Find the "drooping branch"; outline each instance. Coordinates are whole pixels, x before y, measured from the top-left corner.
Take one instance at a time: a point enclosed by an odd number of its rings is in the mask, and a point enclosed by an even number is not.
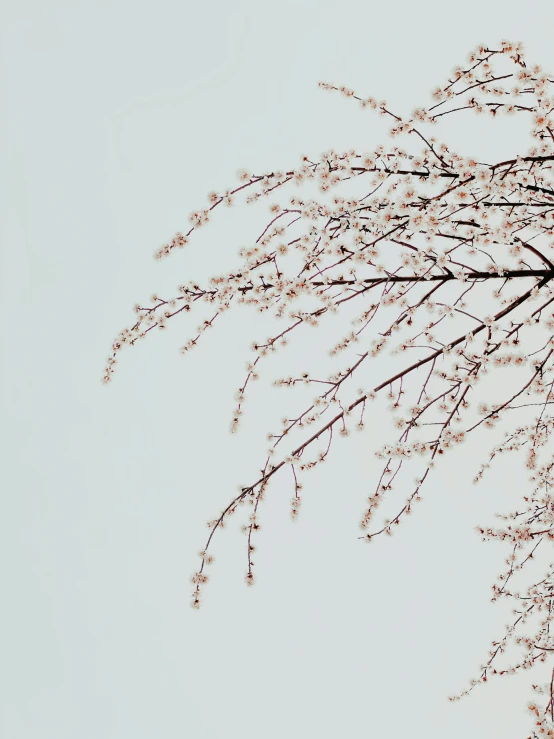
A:
[[[237,393],[231,429],[237,431],[250,382],[258,377],[264,358],[291,342],[306,326],[331,326],[333,315],[348,326],[338,342],[330,343],[331,329],[321,331],[322,343],[333,361],[343,353],[350,355],[345,366],[324,377],[317,361],[313,371],[276,379],[279,387],[303,386],[318,390],[313,401],[283,420],[281,429],[268,435],[271,446],[256,481],[242,488],[211,525],[200,566],[193,577],[193,607],[199,607],[214,535],[243,504],[252,509],[243,529],[247,536],[247,584],[254,583],[253,540],[260,527],[258,511],[274,475],[289,466],[294,487],[290,516],[296,520],[302,503],[303,474],[328,460],[336,435],[349,435],[355,416],[357,429],[363,429],[366,409],[381,392],[387,394],[398,439],[375,451],[384,466],[360,522],[366,542],[393,531],[411,510],[437,459],[472,434],[501,422],[517,424],[490,457],[526,448],[533,490],[501,528],[479,527],[481,536],[508,541],[513,549],[501,587],[494,585],[493,598],[510,597],[523,603],[506,635],[494,645],[475,685],[494,674],[508,674],[544,662],[554,645],[550,632],[554,583],[551,568],[523,593],[506,587],[540,552],[539,543],[554,540],[553,464],[547,445],[554,422],[547,410],[554,401],[554,140],[552,80],[539,66],[527,66],[520,45],[503,42],[498,50],[480,46],[433,95],[433,104],[403,118],[382,101],[362,97],[347,88],[321,83],[324,89],[338,92],[392,120],[391,137],[404,137],[408,148],[379,146],[373,153],[329,150],[313,160],[304,155],[300,166],[256,175],[241,169],[237,188],[209,194],[209,206],[191,213],[191,228],[162,246],[155,255],[160,259],[189,244],[194,230],[207,224],[221,204],[231,206],[243,194],[248,204],[279,195],[288,185],[306,186],[308,195],[270,204],[271,219],[251,245],[240,250],[241,264],[228,274],[214,275],[206,287],[194,281],[181,285],[173,298],[152,297],[152,306],[135,305],[136,320],[115,339],[103,378],[110,382],[121,350],[205,303],[211,311],[182,350],[188,352],[219,315],[236,305],[246,305],[286,325],[251,345],[255,356]],[[431,135],[433,125],[443,117],[471,112],[500,120],[503,115],[528,116],[533,146],[509,159],[487,164],[457,153]],[[403,472],[416,466],[417,480],[395,512],[369,531],[381,506],[403,482]],[[546,709],[529,706],[538,718],[536,737],[554,729],[554,694],[551,679]],[[509,669],[495,666],[509,644],[524,648],[524,657]],[[388,351],[393,356],[409,353],[410,361],[399,359],[395,372],[382,377],[379,358]],[[515,635],[536,614],[542,614],[533,637]],[[506,383],[488,383],[488,376],[505,371]],[[540,413],[530,421],[525,414],[538,405]],[[359,378],[360,387],[353,393],[352,381]]]

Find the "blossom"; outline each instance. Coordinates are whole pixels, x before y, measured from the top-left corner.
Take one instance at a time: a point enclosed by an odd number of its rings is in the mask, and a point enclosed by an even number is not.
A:
[[[513,674],[546,661],[554,647],[549,632],[554,571],[530,576],[531,584],[514,586],[515,576],[525,575],[537,541],[554,542],[554,475],[550,454],[554,420],[554,324],[553,299],[554,215],[552,208],[554,141],[550,133],[553,102],[552,76],[525,62],[521,44],[503,40],[498,48],[480,44],[471,51],[468,64],[456,67],[450,77],[434,88],[429,107],[415,107],[410,120],[390,109],[386,101],[358,95],[350,87],[321,83],[323,90],[339,93],[389,118],[395,140],[368,152],[327,150],[319,158],[304,155],[295,170],[239,171],[237,187],[208,193],[209,207],[191,211],[189,231],[179,232],[155,251],[160,259],[194,241],[194,230],[209,223],[214,209],[237,202],[254,203],[270,194],[281,200],[269,206],[269,223],[238,253],[239,261],[205,282],[187,281],[172,295],[153,295],[150,306],[136,302],[132,322],[112,342],[102,377],[108,384],[118,364],[119,353],[156,329],[165,330],[200,305],[208,311],[181,349],[185,354],[197,346],[219,315],[238,305],[278,320],[265,339],[256,339],[231,413],[230,430],[237,433],[252,382],[263,375],[266,359],[311,326],[337,367],[323,373],[317,352],[305,351],[311,367],[285,374],[273,383],[280,389],[310,387],[312,400],[286,409],[279,428],[265,434],[269,446],[263,462],[255,465],[252,484],[241,487],[225,509],[209,523],[209,538],[201,554],[202,564],[193,576],[192,606],[199,608],[201,589],[206,583],[212,539],[241,506],[250,513],[242,527],[247,539],[247,585],[254,584],[254,541],[260,529],[257,514],[273,476],[288,470],[295,495],[290,502],[291,518],[296,519],[301,505],[299,476],[330,458],[337,436],[349,436],[351,428],[376,430],[383,443],[374,453],[383,465],[360,518],[364,541],[391,535],[411,511],[436,463],[472,435],[502,423],[510,430],[473,477],[478,482],[494,461],[523,450],[522,464],[529,479],[515,512],[501,514],[499,526],[478,526],[479,537],[506,542],[510,550],[492,597],[514,599],[518,616],[508,626],[465,693],[495,674]],[[513,141],[520,148],[501,161],[480,162],[472,151],[460,153],[429,135],[427,125],[460,113],[525,114],[534,145]],[[380,505],[394,487],[404,496],[399,508],[387,518],[380,518]],[[528,705],[545,737],[552,728],[539,701]],[[507,646],[522,649],[519,661],[500,667]],[[296,191],[286,201],[287,185],[315,183],[316,188]],[[531,606],[542,621],[534,632],[528,616]],[[226,355],[209,372],[231,369]],[[256,396],[256,415],[265,411],[264,399]],[[389,405],[385,413],[377,401],[384,395]],[[553,687],[543,690],[554,706]],[[415,464],[417,477],[403,474]]]

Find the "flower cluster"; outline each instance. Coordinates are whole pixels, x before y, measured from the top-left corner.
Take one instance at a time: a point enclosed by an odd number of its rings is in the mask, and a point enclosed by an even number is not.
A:
[[[250,383],[258,378],[265,358],[286,347],[306,327],[318,327],[331,362],[344,358],[344,365],[327,375],[318,368],[276,380],[279,387],[309,386],[318,393],[309,404],[287,414],[278,430],[267,434],[271,446],[257,479],[242,487],[221,514],[209,523],[210,531],[193,584],[193,606],[198,608],[213,536],[242,505],[251,511],[243,530],[247,536],[247,585],[254,584],[253,539],[260,528],[259,507],[275,474],[288,466],[295,486],[290,515],[296,519],[301,505],[299,476],[327,460],[334,438],[367,426],[366,412],[378,395],[388,398],[392,429],[400,434],[376,452],[384,468],[361,516],[362,540],[392,533],[421,497],[422,487],[436,461],[479,428],[515,423],[505,442],[494,449],[492,457],[523,449],[532,487],[515,514],[504,516],[501,528],[479,527],[481,537],[507,542],[512,552],[493,598],[510,597],[522,603],[514,622],[494,645],[475,685],[496,674],[510,674],[545,662],[554,645],[550,629],[554,595],[554,571],[551,564],[537,581],[522,590],[507,587],[545,541],[543,550],[554,541],[553,467],[546,444],[554,427],[554,418],[546,413],[554,398],[554,82],[538,65],[527,66],[521,45],[505,41],[497,48],[478,46],[444,84],[433,90],[431,104],[403,117],[392,111],[387,102],[359,96],[351,89],[321,82],[322,89],[335,91],[390,120],[393,143],[368,152],[328,150],[318,157],[303,156],[297,168],[256,174],[241,169],[236,188],[208,194],[209,207],[193,211],[189,232],[179,233],[155,254],[162,258],[188,243],[194,230],[209,222],[220,204],[231,206],[244,196],[248,204],[271,197],[270,220],[258,237],[239,251],[241,262],[232,272],[214,276],[206,286],[190,281],[165,300],[154,294],[151,306],[135,305],[136,320],[115,338],[103,377],[110,382],[120,351],[202,303],[211,311],[182,350],[188,352],[221,313],[241,304],[280,321],[282,327],[252,343],[253,356],[237,394],[230,428],[237,432]],[[484,163],[458,152],[432,135],[440,118],[474,114],[527,116],[532,145],[505,160]],[[552,736],[554,691],[550,684],[547,708],[529,705],[536,718],[535,736]],[[374,520],[393,489],[407,489],[407,496],[394,515]],[[524,656],[515,664],[497,668],[496,661],[510,646],[521,647]],[[275,201],[288,184],[308,189],[306,195]],[[392,375],[382,368],[382,357],[393,356],[397,367]],[[403,476],[415,464],[418,476],[406,483]],[[330,338],[338,320],[342,327],[339,340]],[[519,633],[536,617],[530,633]],[[352,393],[354,375],[362,388]],[[502,383],[490,380],[502,369]],[[538,416],[521,421],[538,407]]]

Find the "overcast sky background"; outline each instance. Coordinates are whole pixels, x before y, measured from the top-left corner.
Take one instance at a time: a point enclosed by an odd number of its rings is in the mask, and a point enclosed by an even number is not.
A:
[[[245,543],[237,520],[214,541],[216,561],[200,612],[190,609],[190,579],[206,536],[206,523],[260,467],[266,449],[263,398],[274,392],[270,365],[248,400],[243,433],[232,437],[228,430],[234,392],[242,380],[251,340],[267,335],[262,322],[246,310],[230,311],[189,357],[177,353],[204,314],[187,317],[123,355],[111,386],[99,382],[112,339],[132,318],[131,306],[158,290],[163,297],[185,279],[203,279],[233,264],[239,247],[258,236],[254,210],[222,211],[185,251],[157,264],[152,251],[188,225],[188,212],[204,204],[207,191],[234,185],[239,166],[256,172],[295,165],[301,152],[317,156],[328,147],[370,149],[384,139],[385,123],[354,103],[318,89],[318,80],[335,82],[388,101],[398,112],[411,112],[479,41],[495,45],[503,38],[524,41],[530,59],[554,71],[552,2],[438,2],[304,1],[175,2],[22,0],[4,4],[2,26],[2,313],[3,317],[2,384],[3,447],[0,531],[0,735],[9,739],[259,739],[359,736],[522,739],[530,725],[524,708],[531,676],[494,681],[456,705],[446,697],[466,687],[507,618],[500,606],[490,604],[490,588],[507,554],[500,545],[480,543],[472,526],[492,522],[494,510],[508,510],[526,476],[514,465],[496,472],[483,487],[471,486],[472,471],[484,460],[486,437],[467,446],[434,474],[417,515],[392,538],[366,546],[358,540],[358,521],[378,470],[371,449],[380,429],[378,417],[367,434],[337,443],[327,468],[306,478],[300,521],[289,523],[290,480],[277,477],[262,508],[256,587],[245,587]],[[515,128],[498,129],[469,117],[452,128],[453,141],[465,152],[491,159],[514,151]],[[290,346],[289,360],[304,363],[306,346]]]

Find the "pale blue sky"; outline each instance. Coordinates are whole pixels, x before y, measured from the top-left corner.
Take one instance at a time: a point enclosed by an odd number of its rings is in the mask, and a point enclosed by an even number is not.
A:
[[[256,235],[248,210],[224,212],[186,251],[158,264],[151,257],[158,246],[187,225],[188,212],[204,203],[207,191],[233,184],[239,166],[255,171],[296,164],[299,154],[355,146],[368,149],[382,138],[385,124],[353,103],[318,89],[319,79],[339,83],[389,101],[396,109],[411,111],[479,41],[524,40],[531,59],[554,71],[552,2],[396,2],[176,2],[21,0],[4,5],[2,29],[3,168],[2,186],[3,446],[0,534],[0,736],[10,739],[330,739],[359,736],[522,739],[528,732],[526,679],[494,682],[457,705],[445,697],[465,687],[504,623],[502,608],[489,604],[490,589],[506,554],[500,546],[480,543],[471,527],[490,518],[524,474],[511,470],[474,489],[468,462],[481,463],[478,442],[436,472],[417,516],[392,539],[366,547],[357,540],[359,517],[376,472],[370,436],[339,442],[325,472],[307,479],[300,521],[288,522],[289,481],[276,482],[263,509],[255,589],[244,587],[244,541],[235,523],[216,540],[214,574],[199,613],[189,608],[190,579],[205,539],[207,523],[259,465],[266,446],[261,383],[249,405],[243,434],[231,438],[227,426],[251,341],[265,330],[246,310],[228,314],[191,356],[181,357],[177,349],[192,333],[199,319],[186,320],[123,356],[111,387],[99,383],[106,355],[117,331],[129,322],[134,302],[233,263],[239,246]],[[453,133],[468,147],[513,151],[507,132],[499,139],[473,122]]]

